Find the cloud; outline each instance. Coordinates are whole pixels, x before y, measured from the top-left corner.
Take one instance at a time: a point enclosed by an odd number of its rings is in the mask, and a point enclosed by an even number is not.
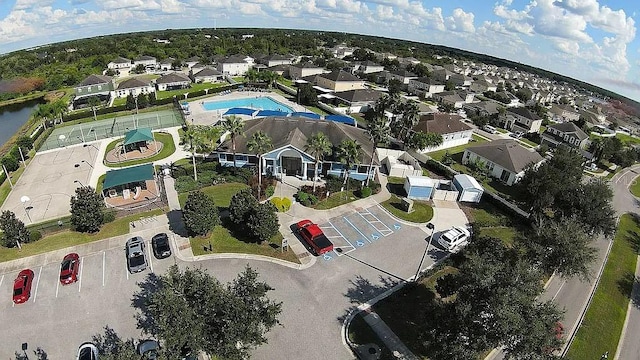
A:
[[[470,12],[466,12],[460,8],[456,8],[453,12],[452,16],[447,17],[448,28],[453,31],[466,32],[475,32],[474,19],[474,14]]]

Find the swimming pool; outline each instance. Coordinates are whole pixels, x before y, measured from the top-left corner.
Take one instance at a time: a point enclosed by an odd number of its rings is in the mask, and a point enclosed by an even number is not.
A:
[[[202,104],[205,110],[209,111],[222,109],[226,109],[238,107],[250,108],[262,110],[270,110],[288,112],[294,112],[293,109],[268,97],[253,97],[249,98],[244,98],[220,101],[209,102],[205,102]]]

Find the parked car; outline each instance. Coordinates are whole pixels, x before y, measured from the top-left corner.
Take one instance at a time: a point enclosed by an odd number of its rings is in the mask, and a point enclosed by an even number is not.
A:
[[[485,125],[483,128],[483,130],[489,133],[494,134],[498,133],[497,129],[494,127],[490,125]]]
[[[34,276],[34,272],[29,269],[23,269],[18,275],[14,281],[13,292],[13,302],[16,304],[20,304],[25,302],[29,300],[31,293],[32,284]]]
[[[326,253],[332,251],[334,247],[330,240],[325,236],[319,226],[315,224],[310,220],[302,220],[296,224],[296,228],[298,233],[309,245],[315,255],[321,255]]]
[[[77,357],[76,360],[96,360],[99,358],[98,355],[98,350],[95,345],[89,342],[86,342],[79,346]]]
[[[60,280],[61,284],[65,285],[73,283],[77,281],[77,278],[80,264],[79,259],[79,255],[76,253],[70,253],[65,256],[61,264],[60,275]]]
[[[152,241],[152,247],[155,258],[162,259],[171,256],[171,250],[168,237],[166,233],[160,233],[153,236]]]
[[[135,273],[143,271],[147,268],[148,264],[145,252],[145,245],[144,241],[141,237],[137,236],[127,240],[126,246],[126,252],[128,268],[131,273]]]
[[[510,136],[516,139],[519,139],[523,137],[524,135],[524,133],[519,131],[518,132],[514,132],[510,133]]]
[[[146,359],[153,360],[157,359],[158,355],[158,351],[160,348],[159,343],[155,340],[143,340],[138,346],[138,351],[141,356]]]
[[[470,236],[470,232],[466,229],[462,227],[455,226],[445,232],[439,237],[438,242],[444,249],[448,251],[453,253],[458,251],[468,243]]]

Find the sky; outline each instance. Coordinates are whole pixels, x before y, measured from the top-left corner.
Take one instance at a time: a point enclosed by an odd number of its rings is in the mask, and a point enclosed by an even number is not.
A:
[[[0,0],[0,54],[66,40],[109,34],[151,30],[210,27],[241,27],[286,28],[337,31],[381,36],[449,46],[525,63],[575,78],[610,90],[640,102],[640,41],[637,36],[637,22],[640,15],[640,0],[490,0],[284,0]]]

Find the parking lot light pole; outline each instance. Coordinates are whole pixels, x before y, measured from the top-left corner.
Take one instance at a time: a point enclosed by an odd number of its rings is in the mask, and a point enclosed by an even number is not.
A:
[[[74,184],[75,183],[81,184],[79,185],[83,187],[85,186],[78,180],[74,180]]]
[[[418,267],[414,278],[414,282],[417,282],[424,259],[429,250],[434,233],[435,226],[431,223],[430,222],[426,224],[426,227],[431,230],[431,233],[429,237],[429,240],[425,249]]]

